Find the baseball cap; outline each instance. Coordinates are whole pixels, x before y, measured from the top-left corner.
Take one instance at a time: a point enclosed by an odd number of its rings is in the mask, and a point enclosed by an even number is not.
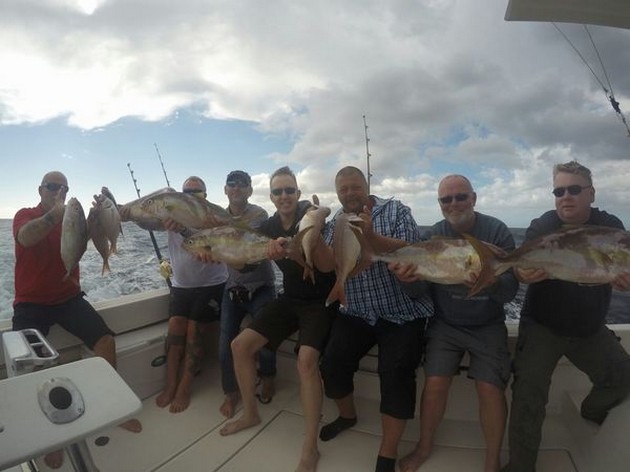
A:
[[[240,183],[244,183],[250,186],[251,184],[251,178],[249,174],[241,170],[234,170],[227,175],[226,182],[228,184],[231,182]]]

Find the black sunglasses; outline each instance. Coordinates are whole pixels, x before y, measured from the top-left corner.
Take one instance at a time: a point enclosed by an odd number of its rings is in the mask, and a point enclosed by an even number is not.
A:
[[[227,181],[226,184],[228,187],[233,188],[239,187],[240,188],[245,188],[249,187],[249,184],[245,182],[235,181]]]
[[[189,194],[193,194],[204,193],[204,190],[200,189],[185,189],[184,188],[183,193]]]
[[[558,198],[563,197],[566,191],[568,191],[569,195],[575,196],[580,194],[584,189],[591,187],[591,185],[584,186],[576,185],[571,185],[567,187],[557,187],[552,190],[553,195]]]
[[[43,183],[41,186],[45,188],[49,191],[51,192],[55,192],[62,188],[66,191],[70,190],[69,189],[68,185],[50,182],[46,182],[48,183]]]
[[[286,187],[282,188],[271,189],[271,194],[275,196],[281,196],[283,192],[288,195],[292,195],[296,193],[297,189],[298,188],[292,187]]]
[[[450,195],[438,198],[439,202],[443,204],[449,204],[453,202],[453,198],[456,202],[462,202],[466,201],[469,197],[469,193],[459,193],[455,195],[454,196]]]

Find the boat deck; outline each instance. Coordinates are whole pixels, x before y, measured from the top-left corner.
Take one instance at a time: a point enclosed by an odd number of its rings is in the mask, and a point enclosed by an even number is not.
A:
[[[298,386],[290,372],[295,370],[295,359],[281,354],[276,396],[269,405],[260,405],[261,425],[225,438],[219,435],[219,430],[226,420],[218,411],[223,399],[218,361],[210,361],[196,380],[190,407],[184,413],[172,414],[155,406],[154,396],[146,399],[138,416],[143,424],[143,431],[137,435],[116,427],[87,439],[95,463],[102,472],[126,472],[157,471],[161,472],[204,471],[238,472],[249,471],[268,472],[293,471],[298,461],[303,435],[303,425]],[[376,375],[368,372],[357,374],[357,405],[359,420],[355,427],[329,442],[320,442],[319,472],[373,471],[380,440],[380,418],[377,398],[359,396],[361,392],[378,392]],[[427,472],[463,472],[483,470],[484,453],[483,438],[474,412],[466,411],[459,420],[456,410],[453,418],[446,418],[440,426],[433,454],[420,470]],[[560,420],[550,415],[545,424],[544,439],[537,470],[541,472],[577,472],[569,452],[574,446],[567,438],[571,438]],[[408,423],[399,451],[402,456],[412,450],[418,437],[418,419]],[[338,416],[334,403],[325,399],[322,425]],[[72,471],[67,459],[59,471]],[[49,470],[39,458],[39,470]],[[459,399],[451,397],[450,403],[457,404]],[[456,381],[471,382],[459,377]]]

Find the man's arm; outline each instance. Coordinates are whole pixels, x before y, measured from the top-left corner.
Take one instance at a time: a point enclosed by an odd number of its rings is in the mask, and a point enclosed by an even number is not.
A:
[[[17,242],[24,247],[31,247],[43,240],[53,227],[62,221],[65,208],[63,203],[56,205],[50,210],[40,217],[31,220],[23,224],[19,229],[16,236]]]

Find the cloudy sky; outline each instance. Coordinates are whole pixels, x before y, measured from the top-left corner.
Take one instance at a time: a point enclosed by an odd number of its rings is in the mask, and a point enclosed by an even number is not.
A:
[[[479,196],[477,210],[502,218],[510,226],[521,227],[552,206],[551,181],[552,164],[576,159],[594,170],[597,205],[617,214],[630,227],[630,138],[594,76],[550,23],[504,22],[507,0],[355,0],[285,1],[231,0],[2,0],[0,7],[0,156],[4,177],[0,192],[0,218],[11,218],[18,208],[37,204],[37,187],[44,172],[57,169],[68,175],[71,192],[87,207],[102,185],[108,185],[120,203],[136,198],[128,163],[133,171],[142,195],[167,185],[156,152],[157,143],[170,184],[179,189],[185,177],[196,173],[207,181],[211,201],[224,205],[223,182],[230,169],[242,168],[254,176],[254,202],[272,210],[268,196],[268,175],[283,164],[295,169],[304,195],[318,194],[323,204],[337,206],[332,178],[341,166],[352,164],[365,169],[366,145],[363,115],[367,119],[372,174],[371,191],[379,196],[393,196],[410,205],[419,224],[431,224],[441,218],[435,196],[438,181],[448,173],[463,173],[471,178]],[[588,28],[598,49],[617,99],[630,120],[630,30],[593,26]],[[586,32],[580,25],[559,25],[603,82],[605,78]]]

